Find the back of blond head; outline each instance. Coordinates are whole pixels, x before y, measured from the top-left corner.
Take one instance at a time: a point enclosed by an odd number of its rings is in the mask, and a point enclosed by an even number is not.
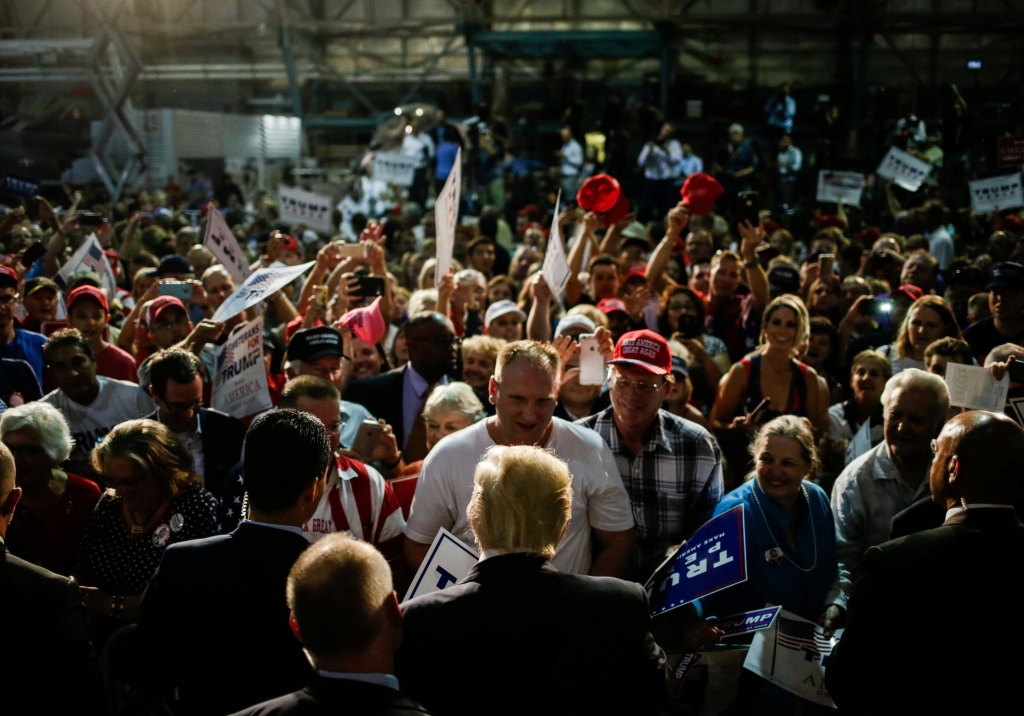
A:
[[[569,520],[572,497],[571,478],[567,465],[549,452],[533,446],[497,446],[489,449],[476,468],[474,490],[466,513],[479,542],[487,548],[513,552],[530,552],[553,557]]]
[[[337,532],[320,539],[299,557],[288,576],[286,598],[302,636],[303,646],[317,659],[353,658],[366,651],[385,627],[385,604],[393,589],[390,566],[375,546]]]

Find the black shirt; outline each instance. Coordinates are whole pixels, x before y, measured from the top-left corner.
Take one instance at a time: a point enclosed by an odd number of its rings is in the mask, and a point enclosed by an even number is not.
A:
[[[1024,345],[1024,331],[1013,336],[1005,336],[996,329],[994,317],[988,317],[968,327],[963,333],[964,338],[969,345],[979,364],[983,364],[986,357],[993,348],[1006,343],[1013,343],[1019,345]]]

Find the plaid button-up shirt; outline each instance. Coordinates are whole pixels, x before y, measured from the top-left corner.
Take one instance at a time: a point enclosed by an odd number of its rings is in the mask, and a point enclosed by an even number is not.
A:
[[[641,581],[646,580],[657,566],[665,559],[667,550],[686,539],[711,516],[723,493],[723,481],[720,449],[713,436],[701,426],[660,409],[651,433],[641,452],[634,457],[624,442],[615,424],[612,406],[605,410],[576,422],[596,431],[611,449],[630,500],[637,530],[638,550],[634,559],[635,577]]]

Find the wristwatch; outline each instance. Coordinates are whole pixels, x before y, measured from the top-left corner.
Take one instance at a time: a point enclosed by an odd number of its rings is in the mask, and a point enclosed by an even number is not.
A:
[[[756,256],[752,259],[744,262],[745,267],[749,269],[755,267],[759,265],[759,260]]]

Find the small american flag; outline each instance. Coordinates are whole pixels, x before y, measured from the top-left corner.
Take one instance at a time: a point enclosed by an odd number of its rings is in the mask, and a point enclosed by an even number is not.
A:
[[[832,648],[832,641],[823,637],[811,623],[784,618],[780,615],[778,619],[778,633],[777,640],[778,644],[784,647],[803,652],[824,653],[830,653]]]

